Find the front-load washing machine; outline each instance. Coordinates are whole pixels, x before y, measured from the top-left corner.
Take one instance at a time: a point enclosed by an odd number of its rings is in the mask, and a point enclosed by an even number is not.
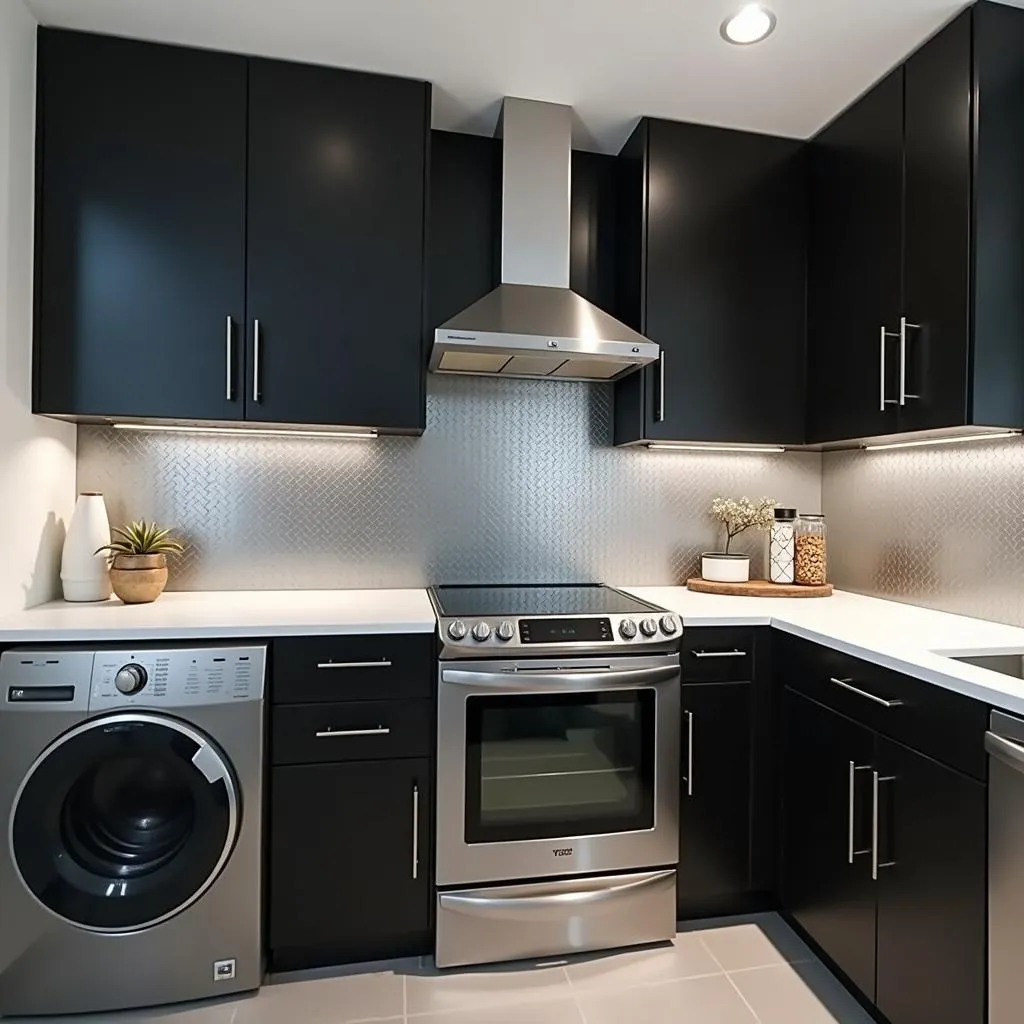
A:
[[[258,988],[261,978],[261,826],[265,647],[247,646],[158,649],[124,647],[117,649],[8,649],[0,657],[0,825],[4,830],[0,856],[0,1015],[60,1014],[164,1004]]]

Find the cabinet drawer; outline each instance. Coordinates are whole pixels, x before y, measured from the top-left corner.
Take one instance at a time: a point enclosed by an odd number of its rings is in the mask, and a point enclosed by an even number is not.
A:
[[[755,634],[753,630],[748,628],[714,627],[684,628],[681,657],[682,677],[684,682],[716,682],[749,681],[753,679]]]
[[[433,702],[429,700],[412,701],[356,701],[337,703],[279,706],[272,710],[272,763],[277,765],[319,763],[402,757],[424,757],[430,755],[435,724]]]
[[[920,751],[939,761],[982,780],[987,777],[986,757],[983,744],[988,714],[987,705],[930,683],[873,664],[821,645],[782,634],[776,634],[776,674],[784,684],[888,737]]]
[[[274,703],[295,703],[430,697],[435,671],[433,634],[376,634],[357,636],[292,637],[278,639],[273,642],[273,668],[272,699]]]

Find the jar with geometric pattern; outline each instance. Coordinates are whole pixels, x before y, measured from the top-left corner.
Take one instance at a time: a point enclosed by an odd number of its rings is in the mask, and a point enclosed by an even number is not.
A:
[[[779,584],[792,584],[794,580],[795,546],[795,523],[797,516],[797,510],[789,508],[775,508],[774,513],[775,519],[770,531],[769,552],[769,577],[771,582]]]

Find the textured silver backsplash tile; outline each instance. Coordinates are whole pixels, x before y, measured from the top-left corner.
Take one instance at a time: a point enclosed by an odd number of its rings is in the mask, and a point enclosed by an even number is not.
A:
[[[830,530],[829,561],[831,578],[840,588],[1024,626],[1024,442],[1015,439],[867,453],[863,452],[827,453],[823,458],[822,499]]]
[[[427,430],[423,437],[354,441],[139,433],[92,426],[79,428],[78,488],[104,492],[112,521],[149,516],[176,527],[187,542],[187,552],[171,575],[171,589],[210,590],[421,586],[433,582],[562,582],[598,580],[656,585],[677,583],[695,572],[700,552],[721,543],[707,510],[715,494],[771,495],[783,503],[817,511],[820,501],[820,456],[815,454],[757,455],[652,452],[611,448],[612,388],[607,385],[433,377],[429,381]],[[765,543],[762,536],[738,538],[738,549],[754,554],[753,572],[762,574]]]

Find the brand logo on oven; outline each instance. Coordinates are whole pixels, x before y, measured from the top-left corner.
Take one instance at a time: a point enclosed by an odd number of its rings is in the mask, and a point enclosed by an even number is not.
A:
[[[555,857],[567,857],[573,854],[573,847],[567,847],[565,848],[554,848],[553,853]]]

